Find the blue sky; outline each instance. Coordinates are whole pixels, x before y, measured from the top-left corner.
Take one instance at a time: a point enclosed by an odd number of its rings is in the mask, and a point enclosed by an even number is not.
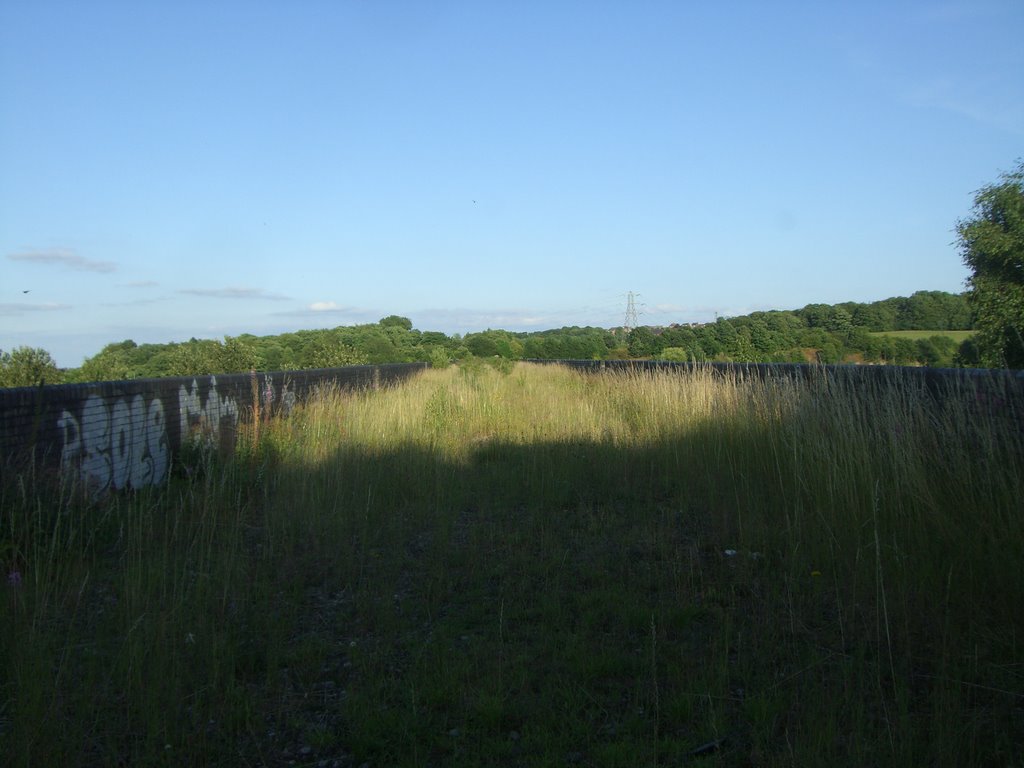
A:
[[[817,302],[870,301],[920,290],[961,291],[967,274],[953,242],[956,219],[969,215],[973,194],[1024,156],[1024,8],[1020,1],[944,3],[434,2],[345,1],[73,2],[0,1],[0,347],[42,346],[69,367],[113,341],[162,342],[346,325],[401,313],[422,330],[542,329],[570,325],[621,325],[628,291],[636,291],[643,324],[686,322]]]

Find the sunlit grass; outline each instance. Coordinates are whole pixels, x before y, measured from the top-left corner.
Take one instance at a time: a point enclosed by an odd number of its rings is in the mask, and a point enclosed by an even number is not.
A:
[[[505,373],[475,362],[445,371],[426,371],[398,388],[354,393],[326,389],[289,418],[244,431],[234,458],[190,454],[190,474],[149,493],[95,500],[41,477],[4,475],[0,560],[20,581],[3,585],[0,603],[0,755],[12,764],[399,764],[747,764],[968,765],[1011,764],[1024,735],[1021,598],[1024,594],[1022,423],[1018,400],[953,391],[939,404],[907,380],[870,385],[847,376],[750,380],[711,371],[581,374],[555,366],[520,365]]]
[[[869,335],[876,336],[890,336],[896,338],[905,338],[913,341],[931,338],[935,336],[945,336],[951,338],[959,344],[975,335],[976,331],[970,330],[905,330],[903,331],[889,331],[873,332]]]

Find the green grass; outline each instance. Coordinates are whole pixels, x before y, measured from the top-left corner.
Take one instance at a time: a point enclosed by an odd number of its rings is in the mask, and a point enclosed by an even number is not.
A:
[[[234,458],[193,454],[191,473],[149,493],[92,500],[40,476],[5,474],[0,509],[0,561],[23,580],[0,588],[0,758],[10,764],[337,765],[1017,765],[1024,734],[1024,550],[1021,414],[1012,402],[954,392],[939,406],[904,380],[876,390],[821,377],[803,385],[715,377],[711,372],[586,375],[555,367],[521,365],[506,373],[469,365],[425,373],[395,389],[355,394],[326,391],[289,418],[243,434]]]
[[[938,331],[916,330],[906,330],[902,331],[896,331],[874,332],[869,335],[875,336],[889,336],[897,338],[905,338],[911,340],[927,339],[936,336],[943,336],[951,338],[958,344],[959,344],[971,337],[977,332],[972,330],[946,330]]]

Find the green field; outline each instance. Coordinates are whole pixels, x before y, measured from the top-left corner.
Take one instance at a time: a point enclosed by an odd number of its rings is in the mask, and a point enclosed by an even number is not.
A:
[[[191,449],[166,488],[94,500],[46,476],[6,472],[0,491],[0,562],[10,575],[0,592],[0,762],[13,765],[302,765],[307,766],[1018,765],[1024,736],[1024,551],[1023,436],[1003,400],[955,392],[939,407],[908,382],[877,390],[818,377],[804,384],[719,377],[712,373],[592,374],[525,364],[501,371],[474,364],[426,372],[395,389],[349,394],[326,391],[289,418],[245,430],[233,457]]]
[[[935,336],[945,336],[953,339],[959,344],[974,335],[977,331],[969,330],[950,330],[938,331],[916,330],[907,330],[903,331],[894,331],[876,332],[869,334],[873,336],[890,336],[898,338],[903,338],[911,340],[926,339]]]

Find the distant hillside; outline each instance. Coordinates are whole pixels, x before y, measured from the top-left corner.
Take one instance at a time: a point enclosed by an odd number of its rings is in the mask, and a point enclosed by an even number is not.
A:
[[[973,361],[970,341],[959,342],[949,334],[970,329],[971,318],[965,295],[923,290],[908,297],[895,297],[872,303],[810,304],[799,310],[758,312],[705,324],[676,325],[665,328],[638,328],[630,333],[628,349],[631,356],[675,360],[757,362],[806,362],[840,363],[844,362],[911,365],[951,366]],[[890,335],[890,332],[918,332],[916,339]]]
[[[973,363],[976,359],[969,336],[972,318],[964,295],[922,290],[909,297],[894,297],[872,303],[809,304],[801,309],[762,312],[705,323],[679,323],[661,327],[640,326],[627,334],[623,328],[569,327],[533,332],[514,332],[492,329],[462,336],[415,329],[410,319],[393,314],[375,323],[263,336],[244,334],[219,341],[192,339],[184,343],[137,344],[131,339],[113,343],[75,369],[58,371],[44,350],[0,352],[0,387],[35,383],[43,375],[48,383],[74,382],[237,372],[333,367],[345,365],[424,361],[442,365],[472,356],[517,359],[601,359],[654,358],[703,361],[796,362],[815,361],[947,366]]]

